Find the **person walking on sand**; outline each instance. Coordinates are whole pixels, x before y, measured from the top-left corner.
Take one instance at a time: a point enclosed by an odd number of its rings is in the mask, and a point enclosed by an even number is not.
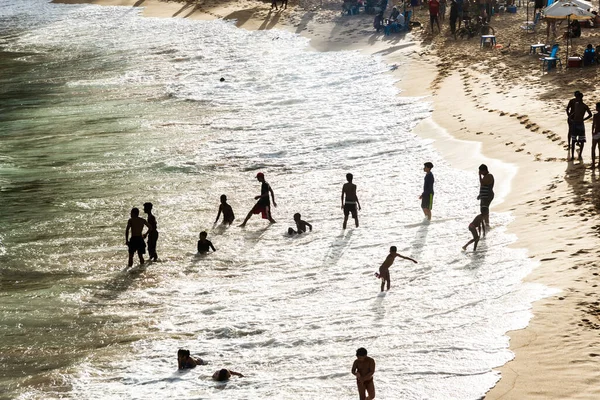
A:
[[[480,239],[480,237],[485,237],[485,230],[484,217],[481,213],[475,217],[475,219],[469,224],[468,228],[472,235],[473,235],[473,239],[469,240],[462,248],[465,252],[467,248],[471,243],[474,243],[474,247],[473,251],[476,251],[477,246]]]
[[[430,162],[426,162],[423,169],[426,174],[424,180],[424,185],[423,192],[419,199],[421,199],[421,207],[423,210],[424,214],[428,221],[432,220],[431,219],[431,213],[433,202],[434,191],[433,189],[434,181],[434,177],[431,171],[434,165]]]
[[[367,356],[368,353],[366,349],[361,347],[356,352],[356,359],[353,364],[350,372],[356,377],[357,387],[359,394],[359,400],[371,400],[375,399],[375,389],[373,380],[373,376],[375,371],[375,362],[373,358]]]
[[[417,264],[417,261],[409,257],[407,257],[397,253],[397,249],[396,246],[391,246],[390,251],[388,255],[382,264],[379,269],[379,273],[378,277],[382,280],[381,285],[381,291],[382,293],[387,282],[387,290],[389,291],[391,283],[389,269],[394,262],[396,257],[411,261]]]
[[[144,238],[148,237],[148,249],[149,259],[152,261],[157,261],[158,258],[156,250],[157,242],[159,236],[159,232],[157,230],[157,221],[155,217],[152,213],[153,204],[149,202],[143,204],[144,209],[144,213],[148,214],[148,221],[149,228],[144,237]]]
[[[450,4],[449,23],[452,36],[456,33],[456,23],[458,19],[458,5],[456,0],[451,0]]]
[[[348,182],[343,185],[341,197],[342,209],[344,213],[343,229],[346,229],[349,214],[352,214],[352,217],[355,221],[355,226],[359,228],[359,222],[357,212],[357,206],[359,211],[361,208],[356,192],[357,186],[352,183],[353,179],[353,175],[349,172],[346,176]]]
[[[600,103],[596,103],[596,113],[593,117],[592,130],[592,150],[591,148],[592,163],[591,168],[595,168],[596,164],[595,165],[596,151],[596,147],[598,147],[599,155],[600,157]],[[600,168],[600,161],[597,167]]]
[[[568,117],[569,130],[568,139],[568,147],[571,153],[571,157],[570,160],[574,160],[575,145],[577,144],[579,148],[579,160],[582,160],[582,152],[585,141],[585,125],[584,121],[592,117],[591,109],[583,102],[583,94],[577,90],[575,93],[575,98],[570,100],[567,106],[566,110]]]
[[[434,31],[434,22],[435,22],[438,28],[438,32],[441,33],[440,25],[439,20],[439,14],[440,4],[438,0],[430,0],[429,3],[430,22],[431,28],[431,32],[433,35]]]
[[[477,200],[480,200],[480,212],[483,216],[488,231],[490,227],[489,220],[489,208],[491,203],[494,198],[494,193],[493,189],[495,181],[493,175],[489,173],[488,167],[484,164],[481,164],[478,171],[480,184],[480,189],[478,197],[477,195]]]
[[[244,227],[253,214],[257,214],[261,213],[263,219],[268,219],[272,223],[276,222],[271,215],[271,209],[270,205],[269,194],[270,194],[273,202],[273,206],[277,207],[275,200],[273,191],[269,184],[265,180],[264,175],[261,171],[256,175],[256,179],[261,183],[261,195],[255,197],[255,200],[258,200],[254,207],[250,210],[242,224],[239,226]]]
[[[126,242],[125,243],[128,247],[129,256],[128,259],[128,267],[133,266],[133,256],[137,251],[139,258],[141,266],[144,264],[144,260],[143,255],[146,250],[146,245],[144,241],[144,236],[142,232],[145,225],[149,229],[150,227],[145,219],[139,217],[139,209],[134,207],[130,213],[131,218],[128,221],[125,233]],[[131,229],[131,238],[128,236]]]
[[[271,5],[271,10],[275,9],[277,11],[278,9],[277,4],[277,0],[272,0]]]
[[[215,225],[217,223],[222,213],[223,215],[223,224],[231,225],[235,219],[235,216],[231,206],[227,202],[227,196],[224,194],[220,196],[220,201],[221,203],[218,210],[218,214],[215,221]]]

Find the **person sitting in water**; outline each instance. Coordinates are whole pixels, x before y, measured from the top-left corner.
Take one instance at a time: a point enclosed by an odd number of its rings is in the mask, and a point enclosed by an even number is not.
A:
[[[211,248],[213,252],[216,251],[211,241],[207,240],[207,233],[204,231],[199,234],[199,239],[200,239],[197,243],[197,247],[198,253],[207,253]]]
[[[240,373],[236,372],[226,369],[222,369],[218,371],[217,371],[213,374],[212,379],[218,381],[225,381],[229,380],[231,376],[235,376],[242,377],[244,376]]]
[[[202,359],[198,358],[194,358],[190,356],[190,351],[183,349],[179,349],[177,354],[178,360],[178,369],[190,369],[194,368],[198,365],[204,365],[206,364]]]
[[[287,232],[291,235],[294,234],[298,234],[305,233],[307,226],[312,232],[312,225],[309,223],[305,221],[301,220],[301,214],[299,213],[295,213],[294,216],[294,220],[296,224],[296,230],[290,227]]]
[[[227,202],[227,196],[224,194],[220,196],[220,201],[221,203],[218,210],[218,214],[215,221],[215,225],[217,223],[220,217],[221,213],[223,214],[223,224],[231,225],[235,218],[235,216],[231,206]]]

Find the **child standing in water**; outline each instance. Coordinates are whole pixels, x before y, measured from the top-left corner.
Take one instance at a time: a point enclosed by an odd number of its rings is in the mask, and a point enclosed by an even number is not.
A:
[[[305,221],[301,220],[301,214],[299,213],[295,213],[294,216],[294,220],[296,224],[296,230],[290,227],[288,230],[288,234],[292,235],[293,234],[298,234],[305,233],[307,226],[312,232],[312,225],[309,223]]]
[[[397,253],[397,249],[395,245],[390,247],[390,252],[382,264],[379,269],[379,278],[382,279],[381,287],[381,291],[384,292],[384,287],[387,281],[387,290],[389,291],[391,285],[390,280],[389,267],[393,264],[396,257],[411,261],[417,264],[417,261],[409,257],[406,257],[402,255]]]
[[[207,232],[204,231],[199,234],[199,239],[200,239],[197,243],[197,247],[198,253],[207,253],[211,248],[213,252],[216,251],[211,241],[207,240]]]
[[[370,400],[375,399],[375,389],[373,381],[373,377],[375,370],[375,362],[373,358],[367,356],[367,350],[364,348],[359,348],[356,352],[357,359],[353,363],[351,371],[356,378],[359,395],[359,400]],[[366,391],[367,396],[364,395]]]
[[[220,217],[221,213],[223,213],[223,224],[231,225],[235,218],[234,213],[231,206],[227,202],[227,196],[224,194],[220,196],[220,201],[221,203],[219,207],[218,214],[215,221],[215,225],[217,223]]]
[[[476,251],[477,245],[482,234],[485,238],[485,227],[484,218],[483,214],[480,214],[475,217],[475,219],[470,223],[468,228],[472,235],[473,235],[473,239],[469,240],[462,248],[464,252],[469,244],[474,243],[474,251]]]

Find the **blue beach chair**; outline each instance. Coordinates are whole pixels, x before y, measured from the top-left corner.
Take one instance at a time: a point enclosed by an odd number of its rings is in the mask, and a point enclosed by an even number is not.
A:
[[[539,59],[542,61],[542,73],[546,67],[549,73],[552,68],[556,68],[558,62],[562,69],[562,63],[559,57],[557,57],[558,50],[559,48],[558,44],[554,44],[551,51],[550,56]]]

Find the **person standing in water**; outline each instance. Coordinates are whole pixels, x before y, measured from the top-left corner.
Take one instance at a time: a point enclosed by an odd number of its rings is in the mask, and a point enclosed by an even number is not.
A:
[[[431,171],[434,165],[430,162],[426,162],[423,169],[426,174],[424,180],[424,185],[423,192],[419,199],[421,199],[421,206],[423,210],[425,216],[430,222],[431,218],[431,213],[433,202],[434,191],[433,189],[434,181],[434,177]]]
[[[148,249],[149,259],[152,261],[157,261],[158,257],[156,251],[156,247],[159,234],[157,230],[157,221],[155,217],[152,213],[153,204],[149,202],[143,204],[144,211],[148,216],[148,220],[147,220],[149,228],[144,237],[144,238],[148,237]]]
[[[371,400],[375,399],[375,389],[373,380],[373,376],[375,371],[375,362],[373,358],[367,356],[368,353],[366,349],[361,347],[356,352],[357,359],[354,362],[352,366],[351,373],[356,377],[357,387],[359,394],[359,400]]]
[[[391,246],[390,251],[388,255],[382,264],[379,269],[379,273],[377,276],[382,280],[381,287],[381,292],[383,292],[387,281],[387,290],[389,291],[391,283],[389,271],[389,267],[393,264],[396,257],[411,261],[417,264],[417,261],[409,257],[406,257],[402,255],[397,253],[397,249],[396,246]]]
[[[256,175],[256,179],[261,183],[261,195],[255,197],[255,200],[258,200],[254,207],[250,210],[242,224],[239,226],[244,227],[253,214],[257,214],[261,213],[263,219],[268,219],[272,223],[276,222],[272,217],[269,196],[270,193],[274,206],[277,207],[275,200],[273,191],[269,184],[265,180],[264,175],[261,171]]]
[[[130,213],[131,218],[128,221],[125,234],[126,240],[125,244],[128,246],[129,255],[128,262],[128,267],[133,266],[133,256],[137,251],[139,258],[141,266],[144,262],[143,254],[146,252],[146,245],[144,241],[144,237],[142,233],[144,226],[150,228],[146,220],[140,217],[139,216],[139,209],[134,207]],[[129,233],[131,229],[131,238],[129,238]]]
[[[489,221],[489,208],[491,203],[494,198],[494,193],[493,189],[495,181],[493,175],[489,173],[488,168],[484,163],[479,166],[479,171],[480,191],[477,199],[480,200],[480,212],[483,216],[486,227],[489,231],[490,226]]]
[[[356,192],[357,186],[352,183],[353,179],[353,175],[349,172],[346,176],[348,182],[343,185],[341,197],[341,207],[344,213],[343,229],[346,229],[349,214],[352,214],[352,217],[355,221],[355,226],[359,228],[359,222],[357,212],[357,206],[359,211],[361,208]]]
[[[207,232],[203,231],[199,233],[199,240],[197,243],[197,249],[198,253],[202,254],[204,253],[208,253],[208,252],[211,248],[214,253],[216,250],[213,245],[212,242],[207,239]]]
[[[218,214],[215,221],[215,225],[217,223],[220,217],[221,213],[223,214],[223,224],[231,225],[235,218],[235,216],[231,206],[227,202],[227,196],[224,194],[220,196],[220,201],[221,203],[218,210]]]

